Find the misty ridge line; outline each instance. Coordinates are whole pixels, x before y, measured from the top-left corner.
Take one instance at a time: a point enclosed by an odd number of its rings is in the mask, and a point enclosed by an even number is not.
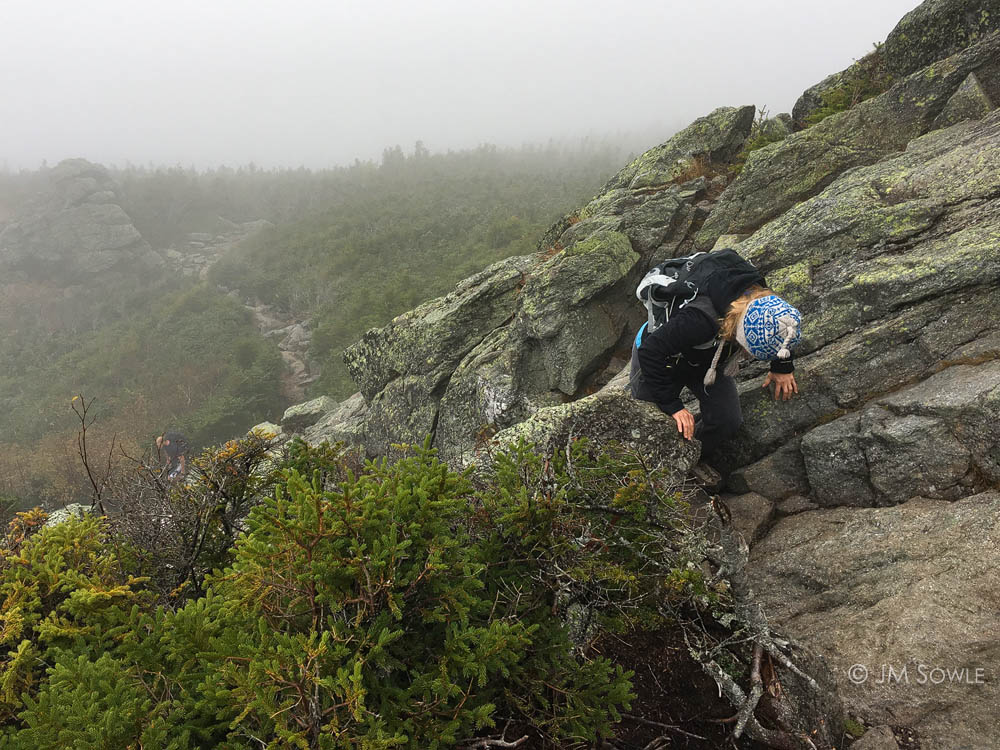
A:
[[[83,152],[66,158],[80,158],[100,164],[113,174],[170,171],[209,175],[218,174],[341,174],[351,170],[376,168],[405,159],[430,159],[476,157],[493,154],[509,159],[513,157],[572,157],[608,151],[623,158],[633,158],[653,146],[667,140],[685,125],[683,118],[675,118],[668,124],[656,124],[640,129],[591,134],[569,137],[551,137],[544,141],[525,141],[518,145],[494,143],[486,140],[474,146],[428,148],[423,139],[417,139],[408,150],[397,143],[383,148],[380,157],[354,158],[351,162],[317,166],[278,164],[262,164],[256,159],[232,163],[200,164],[149,160],[141,164],[127,159],[123,162],[98,160]],[[0,158],[0,176],[25,176],[52,168],[64,159],[43,159],[32,167],[14,167],[11,158]]]

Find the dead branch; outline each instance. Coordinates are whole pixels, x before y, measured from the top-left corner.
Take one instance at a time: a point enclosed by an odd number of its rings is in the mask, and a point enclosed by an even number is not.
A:
[[[707,738],[681,729],[677,726],[646,719],[645,718],[629,714],[622,714],[623,718],[630,720],[643,725],[666,730],[689,737],[700,740],[707,741]]]
[[[762,657],[766,653],[802,679],[810,689],[820,691],[818,683],[795,664],[790,655],[784,651],[794,645],[791,640],[778,637],[772,632],[762,607],[752,591],[746,569],[750,551],[741,534],[732,527],[726,514],[717,508],[713,527],[718,539],[717,546],[709,549],[709,558],[718,568],[718,577],[724,576],[730,584],[733,612],[754,645],[749,692],[745,691],[719,664],[715,656],[725,650],[725,643],[707,650],[693,646],[685,629],[684,636],[692,655],[715,681],[722,695],[738,710],[736,724],[732,736],[734,740],[746,732],[751,738],[777,750],[798,750],[804,746],[816,747],[808,737],[796,735],[784,729],[767,729],[758,722],[754,713],[763,694],[763,682],[760,674]]]
[[[491,748],[516,748],[528,741],[529,737],[527,734],[518,739],[513,741],[507,741],[501,738],[484,738],[475,740],[465,741],[469,744],[461,744],[462,750],[487,750]]]
[[[103,500],[103,496],[112,475],[112,459],[117,438],[117,434],[113,435],[104,469],[100,478],[96,477],[90,459],[87,438],[87,430],[97,418],[89,413],[95,399],[93,398],[88,402],[81,393],[71,400],[71,407],[80,422],[80,428],[77,434],[77,451],[92,489],[92,498],[91,507],[97,507],[102,515],[106,515]]]

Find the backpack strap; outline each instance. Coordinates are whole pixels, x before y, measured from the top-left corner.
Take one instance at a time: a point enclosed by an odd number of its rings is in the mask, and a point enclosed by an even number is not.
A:
[[[635,348],[638,349],[641,345],[643,337],[649,323],[644,323],[640,328],[635,338],[634,343]]]

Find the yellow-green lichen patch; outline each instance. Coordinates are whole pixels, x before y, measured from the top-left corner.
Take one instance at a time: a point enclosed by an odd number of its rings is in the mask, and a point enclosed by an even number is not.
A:
[[[801,261],[792,265],[772,271],[768,275],[768,282],[772,290],[793,304],[800,305],[804,300],[812,280],[811,267],[807,261]]]

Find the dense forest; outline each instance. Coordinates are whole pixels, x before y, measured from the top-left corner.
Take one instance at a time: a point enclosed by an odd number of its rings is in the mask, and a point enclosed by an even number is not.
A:
[[[246,305],[263,302],[312,327],[308,356],[318,377],[311,392],[343,398],[354,390],[341,361],[341,351],[365,330],[450,289],[457,281],[503,257],[533,251],[542,231],[563,214],[593,195],[625,157],[618,145],[588,142],[504,150],[491,146],[433,155],[419,142],[408,155],[399,147],[386,149],[381,163],[357,162],[353,166],[317,171],[248,167],[207,169],[130,167],[109,170],[119,204],[148,245],[167,260],[160,267],[129,270],[110,276],[83,273],[69,261],[42,273],[8,273],[0,285],[0,322],[7,333],[0,341],[0,495],[12,509],[79,496],[88,486],[79,468],[70,398],[80,393],[97,398],[94,441],[116,439],[132,455],[148,449],[152,436],[170,427],[182,430],[196,446],[218,444],[263,419],[277,419],[289,400],[280,388],[284,365],[273,339],[262,338]],[[224,253],[203,280],[180,274],[163,252],[181,247],[192,234],[262,219],[274,224]],[[36,171],[0,174],[0,228],[22,220],[49,190],[53,167]]]

